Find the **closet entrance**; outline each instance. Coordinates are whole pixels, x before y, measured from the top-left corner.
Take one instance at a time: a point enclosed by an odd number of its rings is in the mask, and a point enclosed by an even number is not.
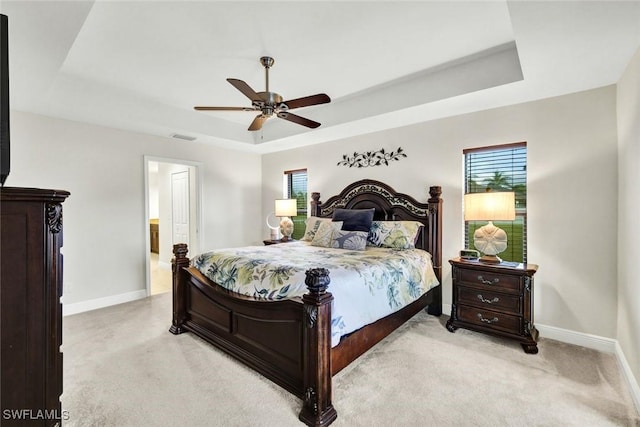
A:
[[[145,156],[145,180],[146,198],[145,223],[147,238],[147,249],[145,254],[147,269],[147,296],[171,291],[172,282],[171,277],[171,268],[172,248],[174,243],[185,242],[192,248],[199,248],[199,208],[200,204],[199,195],[199,180],[200,166],[196,163],[170,159],[162,159]]]

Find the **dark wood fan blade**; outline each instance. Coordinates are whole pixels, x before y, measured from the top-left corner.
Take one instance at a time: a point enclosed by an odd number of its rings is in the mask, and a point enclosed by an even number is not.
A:
[[[267,119],[267,117],[265,117],[261,114],[257,116],[256,116],[252,123],[251,124],[248,129],[250,131],[256,131],[261,129],[263,124]]]
[[[222,107],[202,106],[195,106],[194,109],[200,111],[256,111],[256,109],[255,108],[247,107]]]
[[[332,100],[330,98],[328,95],[321,93],[323,94],[318,94],[310,96],[295,99],[283,102],[285,103],[289,109],[301,108],[302,107],[321,104],[328,103]]]
[[[280,118],[311,128],[318,128],[321,124],[317,122],[311,120],[294,114],[289,112],[281,112],[276,115]]]
[[[261,99],[257,93],[244,81],[237,79],[229,78],[226,80],[252,101],[261,101]]]

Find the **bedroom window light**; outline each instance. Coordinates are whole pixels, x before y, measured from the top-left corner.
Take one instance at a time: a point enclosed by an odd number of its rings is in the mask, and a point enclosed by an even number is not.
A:
[[[297,216],[293,217],[292,218],[294,225],[293,239],[300,239],[304,235],[305,229],[305,222],[307,219],[308,206],[307,185],[307,169],[297,169],[297,170],[284,171],[285,184],[283,197],[289,199],[297,199]]]
[[[515,203],[516,219],[512,221],[494,221],[495,225],[505,231],[508,236],[508,248],[499,255],[505,261],[526,263],[527,257],[527,213],[526,206],[527,202],[526,159],[526,142],[517,143],[468,149],[463,150],[464,160],[464,186],[465,194],[486,192],[488,188],[495,192],[503,192],[507,191],[515,193]],[[473,238],[476,229],[485,225],[487,221],[465,221],[465,248],[474,248]]]

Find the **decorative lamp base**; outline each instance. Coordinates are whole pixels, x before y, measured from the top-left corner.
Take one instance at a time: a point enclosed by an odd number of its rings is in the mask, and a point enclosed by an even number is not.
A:
[[[282,217],[280,223],[280,231],[282,235],[281,241],[287,241],[290,239],[294,229],[294,225],[292,220],[288,217]]]
[[[486,254],[479,258],[479,262],[481,262],[487,264],[499,264],[503,261],[498,256],[494,255],[486,255]]]

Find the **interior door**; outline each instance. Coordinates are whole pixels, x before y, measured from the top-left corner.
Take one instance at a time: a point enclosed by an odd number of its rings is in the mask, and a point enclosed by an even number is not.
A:
[[[189,220],[190,216],[189,181],[189,171],[171,173],[171,189],[172,211],[172,226],[173,244],[180,243],[187,243],[189,246]]]

